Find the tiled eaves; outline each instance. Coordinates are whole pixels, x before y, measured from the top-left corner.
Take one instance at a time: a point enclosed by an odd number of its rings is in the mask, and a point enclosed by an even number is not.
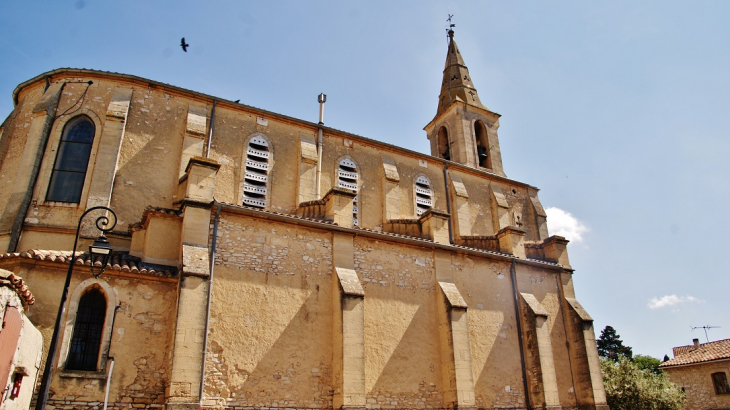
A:
[[[127,252],[114,252],[112,259],[106,266],[106,270],[157,277],[172,278],[177,276],[177,268],[168,266],[156,265],[144,263],[138,258],[130,256]],[[29,251],[21,252],[0,254],[0,260],[25,259],[57,263],[64,265],[68,265],[72,258],[72,251],[36,250],[27,250]],[[82,266],[91,267],[93,262],[94,267],[101,268],[102,265],[98,258],[94,259],[90,257],[88,250],[83,252],[77,252],[77,258],[74,263],[74,266]]]
[[[76,74],[85,76],[112,77],[150,87],[162,87],[194,98],[215,101],[219,104],[224,104],[233,109],[240,108],[255,112],[273,118],[278,118],[284,121],[308,126],[314,130],[318,129],[345,137],[363,141],[387,150],[404,154],[437,163],[466,172],[481,175],[504,182],[528,188],[539,189],[523,182],[489,172],[472,168],[461,164],[412,150],[345,131],[329,127],[312,122],[269,111],[256,107],[243,104],[165,83],[152,80],[137,76],[115,72],[89,69],[67,68],[58,68],[39,75],[18,85],[13,92],[13,101],[16,106],[18,102],[18,95],[22,89],[32,84],[54,76],[68,74],[72,75]]]
[[[217,204],[231,213],[244,214],[274,220],[323,229],[328,229],[386,240],[390,239],[414,245],[418,245],[470,254],[507,261],[515,260],[516,263],[547,268],[563,271],[572,271],[571,269],[567,269],[556,263],[533,259],[515,258],[512,254],[457,245],[439,244],[429,239],[373,230],[360,227],[349,228],[340,226],[329,220],[306,217],[245,206],[216,201],[213,205]]]
[[[722,360],[730,360],[730,339],[721,340],[702,344],[697,347],[691,345],[674,348],[675,358],[661,364],[660,367],[664,368],[710,362]]]
[[[18,295],[25,308],[35,303],[35,297],[34,297],[21,277],[3,269],[0,269],[0,286],[8,287]]]

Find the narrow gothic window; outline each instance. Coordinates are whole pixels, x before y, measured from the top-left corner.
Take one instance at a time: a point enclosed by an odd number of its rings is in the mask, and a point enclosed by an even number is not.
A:
[[[451,160],[450,147],[448,135],[448,132],[445,127],[440,127],[438,134],[438,151],[440,155],[443,159]]]
[[[358,174],[356,165],[351,159],[344,159],[340,160],[338,170],[338,187],[349,189],[356,191],[358,190]],[[354,226],[358,226],[358,197],[356,196],[353,201],[353,222]]]
[[[728,381],[725,372],[719,372],[711,374],[716,394],[730,394],[730,388],[728,385]]]
[[[258,208],[263,208],[266,206],[270,153],[268,141],[261,136],[255,136],[250,141],[246,153],[246,159],[243,194],[243,204]]]
[[[47,201],[74,203],[80,203],[95,131],[94,123],[87,116],[78,116],[67,123],[64,128],[54,164],[46,197]]]
[[[491,159],[489,155],[489,145],[486,127],[481,121],[476,121],[474,125],[475,131],[475,135],[477,151],[477,158],[479,166],[482,167],[491,169]]]
[[[86,292],[80,299],[66,366],[66,370],[96,371],[104,325],[107,304],[104,296],[99,289],[93,288]]]
[[[424,176],[419,176],[416,180],[415,184],[416,204],[416,212],[419,217],[421,215],[432,208],[433,204],[433,193],[429,179]]]

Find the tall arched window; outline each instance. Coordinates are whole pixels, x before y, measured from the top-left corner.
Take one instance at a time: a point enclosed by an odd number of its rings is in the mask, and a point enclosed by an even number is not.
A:
[[[416,180],[415,185],[415,191],[416,213],[419,216],[432,208],[433,204],[433,192],[430,181],[427,177],[423,176],[419,176]]]
[[[95,125],[87,116],[81,115],[67,122],[63,131],[46,196],[47,201],[74,203],[79,203],[81,198],[92,145],[95,133]]]
[[[338,170],[338,186],[356,191],[358,190],[358,174],[356,164],[350,159],[345,158],[340,160]],[[353,225],[358,227],[358,197],[356,196],[353,201]]]
[[[475,131],[475,135],[477,151],[477,160],[480,167],[488,168],[491,169],[491,158],[489,155],[489,144],[488,139],[487,130],[484,124],[480,121],[476,121],[474,124]]]
[[[438,152],[442,158],[447,160],[451,160],[450,145],[449,143],[448,132],[446,128],[442,126],[438,132]]]
[[[106,299],[102,293],[98,288],[90,288],[80,299],[66,365],[66,370],[96,371],[99,355],[101,342],[104,329],[104,324],[107,304]]]
[[[270,152],[268,140],[260,136],[255,136],[250,141],[246,151],[246,160],[243,193],[243,204],[258,208],[265,208],[268,194],[267,189],[270,160]]]

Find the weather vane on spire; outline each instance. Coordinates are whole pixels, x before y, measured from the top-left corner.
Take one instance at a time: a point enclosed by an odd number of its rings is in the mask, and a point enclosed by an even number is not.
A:
[[[447,38],[452,38],[454,33],[453,29],[455,26],[454,22],[453,24],[452,22],[453,14],[448,14],[447,12],[448,18],[447,17],[448,27],[446,28],[447,34]]]

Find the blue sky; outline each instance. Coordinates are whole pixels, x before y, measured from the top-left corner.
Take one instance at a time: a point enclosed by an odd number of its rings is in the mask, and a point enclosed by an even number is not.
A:
[[[729,338],[727,244],[730,164],[725,158],[730,148],[730,24],[730,2],[540,1],[256,2],[232,1],[200,2],[103,1],[54,1],[0,2],[0,117],[5,118],[12,109],[11,92],[19,83],[51,69],[69,67],[114,71],[153,79],[311,121],[317,121],[317,93],[328,94],[324,121],[330,126],[425,153],[430,151],[423,128],[434,116],[446,52],[445,23],[448,12],[455,15],[456,39],[484,105],[502,115],[499,133],[505,171],[509,177],[538,186],[543,206],[555,208],[547,221],[553,233],[562,232],[574,238],[569,246],[577,297],[594,318],[597,337],[604,325],[612,325],[634,352],[660,357],[695,337],[706,340],[702,330],[691,331],[690,326],[713,325],[710,340]],[[183,54],[178,43],[184,35],[191,48]]]

